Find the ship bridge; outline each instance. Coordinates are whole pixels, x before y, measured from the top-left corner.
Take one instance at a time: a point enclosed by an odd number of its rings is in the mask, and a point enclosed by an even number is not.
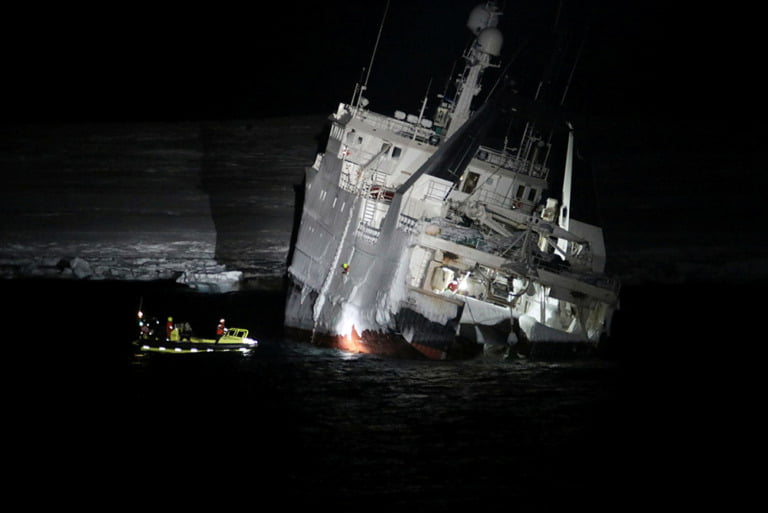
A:
[[[526,158],[519,152],[513,153],[484,146],[480,146],[461,178],[450,198],[461,202],[474,201],[507,209],[520,209],[529,213],[539,204],[548,185],[547,180],[549,169],[536,155]]]

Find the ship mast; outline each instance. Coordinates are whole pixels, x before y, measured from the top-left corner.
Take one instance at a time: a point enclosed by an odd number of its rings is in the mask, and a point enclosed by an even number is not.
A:
[[[463,74],[457,81],[457,98],[452,108],[446,138],[450,137],[470,118],[472,100],[482,89],[481,80],[483,71],[489,67],[499,67],[491,62],[491,57],[499,57],[503,39],[501,31],[497,28],[498,20],[502,14],[495,1],[489,1],[475,7],[468,18],[467,27],[477,36],[464,56],[466,64]]]

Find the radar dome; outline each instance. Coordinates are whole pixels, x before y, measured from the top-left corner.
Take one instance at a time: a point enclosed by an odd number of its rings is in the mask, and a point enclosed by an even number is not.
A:
[[[467,23],[467,26],[476,36],[484,29],[488,27],[495,27],[498,23],[498,15],[500,14],[492,5],[490,6],[485,3],[476,6],[470,13]]]
[[[477,39],[480,50],[487,54],[496,57],[500,55],[503,42],[503,36],[500,30],[494,27],[484,28],[478,35]]]

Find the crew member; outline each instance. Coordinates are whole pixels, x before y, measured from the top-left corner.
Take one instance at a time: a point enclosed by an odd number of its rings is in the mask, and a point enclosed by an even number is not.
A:
[[[349,264],[345,262],[345,263],[342,264],[342,274],[347,274],[349,269]]]
[[[180,324],[179,330],[180,340],[182,341],[186,340],[191,342],[192,333],[192,329],[190,324],[186,320]]]
[[[166,325],[166,341],[170,341],[171,339],[171,335],[174,329],[173,318],[169,316]]]
[[[145,321],[142,311],[139,311],[137,315],[138,322],[139,336],[140,340],[145,340],[149,338],[149,327],[147,321]]]
[[[222,318],[217,326],[216,333],[216,343],[218,343],[221,337],[225,335],[227,331],[227,329],[225,325],[225,320],[226,319]]]

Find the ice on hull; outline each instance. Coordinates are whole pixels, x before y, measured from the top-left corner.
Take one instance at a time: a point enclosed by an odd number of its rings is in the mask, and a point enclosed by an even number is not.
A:
[[[459,320],[458,314],[446,322],[431,321],[422,314],[408,307],[400,307],[393,316],[394,328],[385,330],[364,329],[352,323],[343,331],[329,327],[334,324],[344,326],[344,322],[336,322],[345,317],[343,304],[334,301],[328,308],[327,320],[331,321],[329,325],[317,324],[313,319],[313,313],[318,295],[316,291],[307,291],[299,283],[291,282],[288,288],[285,323],[288,328],[314,344],[325,347],[330,347],[352,352],[367,353],[399,357],[425,357],[440,360],[453,357],[456,346],[456,336]],[[461,355],[467,352],[463,349]]]

